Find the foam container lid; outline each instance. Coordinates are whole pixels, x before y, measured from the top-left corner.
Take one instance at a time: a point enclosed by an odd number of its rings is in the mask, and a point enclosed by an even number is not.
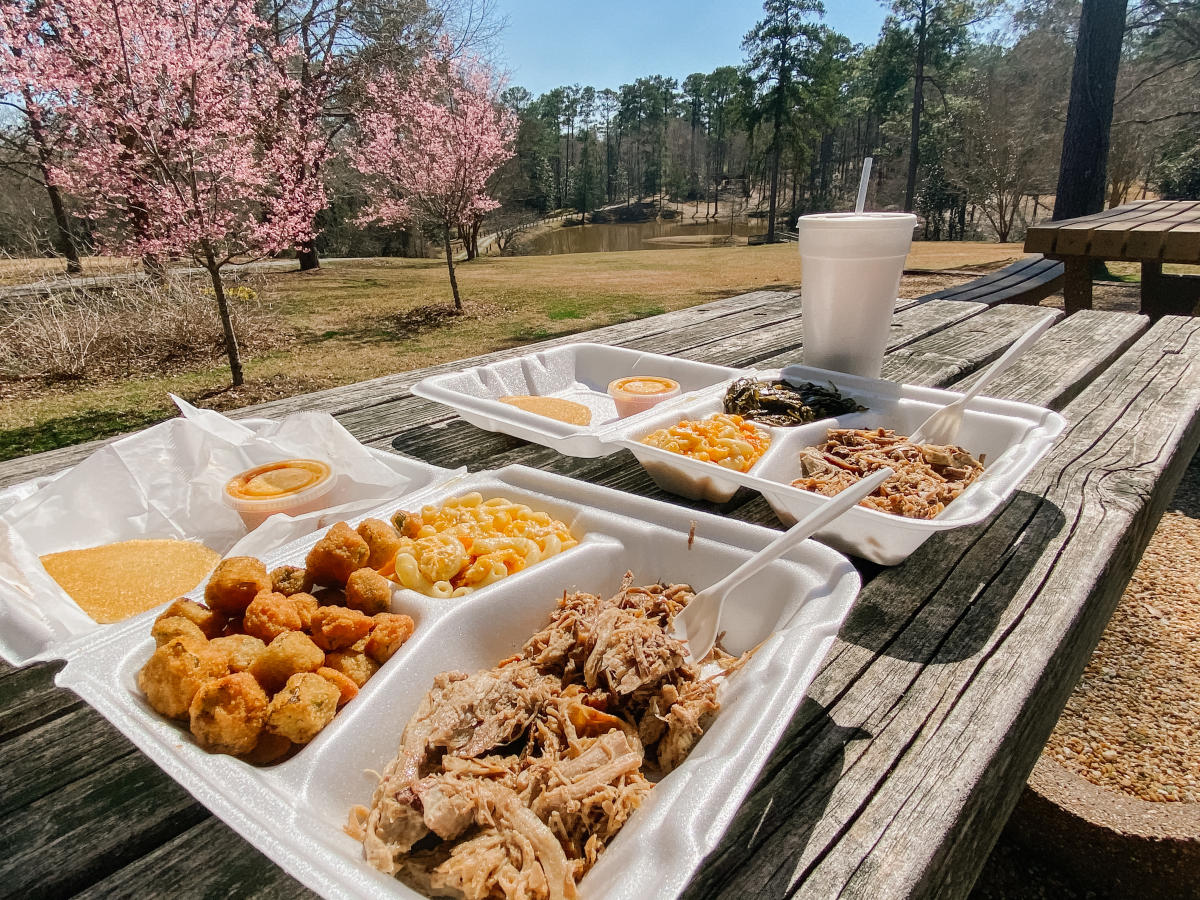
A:
[[[612,594],[629,568],[636,584],[686,581],[698,590],[712,584],[779,534],[775,531],[521,467],[464,475],[453,484],[433,487],[379,507],[377,515],[474,491],[514,499],[565,521],[580,544],[460,599],[433,600],[403,589],[396,592],[392,609],[412,615],[418,624],[414,635],[313,742],[276,766],[260,768],[201,750],[183,727],[152,712],[136,688],[136,673],[153,650],[151,612],[72,643],[62,654],[69,660],[56,682],[77,692],[201,802],[292,875],[327,898],[416,897],[422,896],[362,862],[361,845],[342,831],[352,805],[368,803],[378,771],[394,756],[404,726],[440,671],[486,669],[513,652],[544,625],[565,588]],[[725,609],[726,646],[737,654],[759,645],[751,660],[721,686],[722,709],[685,762],[656,786],[580,885],[583,898],[676,897],[719,840],[806,693],[857,594],[860,578],[847,559],[809,540],[751,580]],[[302,562],[315,534],[274,551],[265,559],[269,566]],[[695,522],[695,542],[689,546],[688,532]]]
[[[578,457],[598,457],[614,451],[611,445],[613,431],[656,411],[685,403],[699,391],[715,388],[748,371],[603,344],[573,343],[451,373],[427,377],[410,388],[413,394],[451,407],[465,420],[485,430],[503,432]],[[609,382],[631,375],[658,375],[680,383],[680,394],[634,416],[618,419],[614,401],[607,392]],[[499,396],[530,395],[554,397],[581,403],[591,411],[592,421],[588,426],[576,426],[500,403]]]

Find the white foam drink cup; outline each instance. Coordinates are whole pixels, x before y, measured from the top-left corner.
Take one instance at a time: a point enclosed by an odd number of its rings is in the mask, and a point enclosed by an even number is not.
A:
[[[805,365],[870,377],[879,377],[890,330],[901,276],[917,221],[915,215],[904,213],[828,213],[802,216],[798,221],[798,239],[802,270],[803,361]]]

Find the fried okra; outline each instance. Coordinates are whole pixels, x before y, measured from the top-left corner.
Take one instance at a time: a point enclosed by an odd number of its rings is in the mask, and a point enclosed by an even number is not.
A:
[[[271,589],[271,580],[263,563],[257,559],[249,557],[230,557],[218,563],[205,589],[205,601],[210,608],[229,616],[241,616],[259,591]]]
[[[358,525],[356,532],[369,545],[369,555],[365,566],[378,570],[393,559],[402,542],[401,535],[393,526],[378,518],[367,518]]]
[[[300,631],[303,625],[300,613],[290,598],[272,591],[260,591],[246,609],[242,627],[245,633],[259,638],[268,643],[281,634],[291,631]]]
[[[163,715],[176,719],[187,719],[189,707],[197,691],[207,681],[225,674],[223,663],[207,646],[195,646],[182,639],[176,638],[168,641],[156,650],[138,673],[137,682],[152,708]]]
[[[334,718],[341,692],[328,680],[314,673],[299,673],[290,677],[282,690],[277,693],[271,701],[267,715],[266,726],[271,732],[287,738],[296,744],[307,744]]]
[[[154,638],[157,646],[161,646],[171,640],[180,639],[187,643],[203,647],[209,640],[199,627],[192,619],[181,616],[159,617],[152,626],[151,634]]]
[[[379,664],[369,657],[362,650],[348,649],[343,651],[337,651],[326,654],[324,661],[325,666],[346,675],[360,688],[379,670]]]
[[[220,635],[225,624],[225,617],[209,608],[187,598],[178,598],[158,617],[159,621],[167,618],[176,617],[186,618],[194,622],[207,638],[211,639]]]
[[[352,572],[347,582],[345,592],[345,606],[363,613],[369,616],[385,612],[390,608],[392,593],[392,583],[369,566]]]
[[[273,763],[283,758],[295,745],[286,737],[272,733],[264,728],[261,732],[257,743],[253,749],[243,757],[246,761],[256,765],[265,765]]]
[[[312,617],[319,607],[318,601],[313,595],[301,592],[291,595],[289,599],[301,621],[301,628],[307,631],[311,626]]]
[[[371,551],[366,541],[344,522],[338,522],[313,546],[306,558],[306,568],[313,581],[318,584],[343,586],[353,571],[365,566]]]
[[[373,626],[368,637],[365,649],[366,655],[381,665],[387,661],[413,633],[416,625],[410,616],[385,613],[381,613],[373,616]]]
[[[359,689],[358,685],[347,675],[339,671],[325,666],[316,669],[316,674],[326,679],[339,690],[340,696],[338,703],[339,709],[357,696]]]
[[[265,693],[254,677],[244,671],[206,682],[196,693],[189,707],[190,729],[200,746],[208,751],[236,755],[248,754],[257,744],[265,723],[269,701]]]
[[[319,647],[327,652],[337,651],[348,647],[368,635],[372,625],[372,619],[361,612],[344,607],[329,606],[319,608],[312,618],[311,629],[312,640]]]
[[[259,638],[246,634],[238,634],[216,638],[208,644],[210,651],[220,657],[225,666],[232,672],[243,672],[249,670],[266,649],[266,644]]]
[[[308,636],[298,631],[283,633],[275,638],[254,662],[249,670],[268,693],[273,693],[281,688],[292,675],[299,672],[313,672],[323,664],[326,655]]]
[[[305,569],[297,566],[285,565],[273,569],[270,573],[273,591],[289,596],[299,593],[311,591],[312,581]]]

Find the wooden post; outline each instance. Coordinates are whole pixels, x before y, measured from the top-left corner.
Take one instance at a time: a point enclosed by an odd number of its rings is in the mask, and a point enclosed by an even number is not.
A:
[[[1066,314],[1070,315],[1078,311],[1092,308],[1092,285],[1090,260],[1085,257],[1068,257],[1063,259],[1064,265],[1064,281],[1063,288]]]

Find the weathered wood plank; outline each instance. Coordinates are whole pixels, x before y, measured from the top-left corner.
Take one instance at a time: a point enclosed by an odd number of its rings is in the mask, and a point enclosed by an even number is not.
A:
[[[0,816],[5,816],[84,777],[103,769],[120,757],[137,752],[136,748],[98,713],[88,706],[81,704],[58,714],[40,726],[0,744]],[[55,689],[60,695],[69,693]]]
[[[119,898],[142,898],[150,895],[178,898],[195,896],[252,898],[256,900],[306,900],[317,896],[285,873],[222,822],[210,817],[75,896],[80,900],[115,900]]]
[[[1046,309],[1012,305],[989,307],[983,312],[935,333],[919,342],[903,347],[887,356],[882,374],[886,378],[901,382],[943,385],[963,377],[995,359],[1023,333],[1048,314]]]
[[[6,672],[0,679],[0,742],[6,741],[57,717],[67,711],[82,706],[82,701],[71,692],[58,690],[53,683],[54,676],[61,667],[62,663],[42,663]]]
[[[902,566],[884,570],[866,588],[809,695],[822,714],[797,723],[746,806],[740,831],[731,831],[688,896],[948,896],[966,895],[1184,468],[1200,442],[1200,321],[1174,318],[1162,320],[1065,409],[1072,427],[1019,493],[989,523],[936,536]]]
[[[985,390],[986,394],[1060,409],[1134,343],[1150,327],[1147,317],[1112,312],[1087,310],[1059,321],[1007,372]],[[979,379],[977,373],[954,383],[955,390],[967,390]]]
[[[0,858],[0,895],[13,898],[58,897],[80,890],[156,848],[209,815],[188,794],[142,754],[132,753],[64,789],[42,798],[10,814],[5,821],[7,850]]]
[[[1167,262],[1187,264],[1200,264],[1200,223],[1176,226],[1167,234],[1163,254],[1163,260]]]
[[[966,320],[985,312],[988,308],[985,304],[940,300],[936,300],[910,306],[894,314],[891,334],[888,340],[887,353],[891,354],[908,345],[921,340],[955,323]],[[777,368],[803,362],[799,348],[803,344],[798,344],[796,349],[789,349],[783,352],[770,352],[759,357],[756,364],[763,369]]]
[[[1167,245],[1167,235],[1174,229],[1182,226],[1200,223],[1200,202],[1173,208],[1170,216],[1140,224],[1128,234],[1123,250],[1123,255],[1136,258],[1160,260],[1164,258]],[[1200,235],[1196,239],[1200,243]]]

